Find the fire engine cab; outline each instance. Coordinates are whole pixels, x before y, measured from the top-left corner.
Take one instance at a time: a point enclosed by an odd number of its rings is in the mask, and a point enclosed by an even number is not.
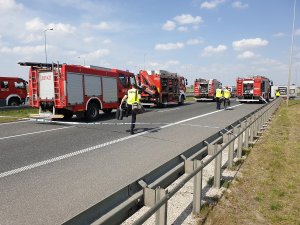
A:
[[[99,116],[99,109],[105,113],[109,113],[114,109],[118,108],[121,100],[133,83],[135,83],[135,78],[133,73],[116,69],[111,69],[94,66],[87,67],[78,65],[58,64],[49,64],[29,62],[20,62],[20,66],[30,66],[29,75],[29,101],[31,106],[39,109],[39,114],[35,117],[60,118],[71,118],[75,114],[79,117],[83,117],[87,120],[96,120]],[[51,115],[48,114],[50,110]]]
[[[15,77],[0,77],[0,106],[16,106],[25,103],[27,95],[27,82],[21,78]]]

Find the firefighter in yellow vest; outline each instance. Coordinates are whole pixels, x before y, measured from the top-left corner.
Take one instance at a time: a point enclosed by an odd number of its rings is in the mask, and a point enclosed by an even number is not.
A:
[[[121,107],[124,101],[127,100],[127,113],[129,113],[131,112],[132,117],[131,122],[131,126],[130,133],[133,134],[134,134],[134,130],[136,121],[136,117],[138,108],[138,106],[140,103],[140,94],[138,93],[137,86],[136,84],[133,84],[131,89],[129,89],[127,93],[123,98],[121,102],[120,107]]]
[[[228,87],[226,87],[223,92],[224,102],[224,107],[225,111],[228,105],[229,106],[230,105],[229,101],[230,102],[231,93],[228,89]]]
[[[216,89],[215,98],[217,106],[216,108],[219,110],[220,110],[221,103],[223,96],[222,86],[220,84],[219,87]]]
[[[279,96],[280,98],[281,93],[280,95],[280,90],[277,89],[275,94],[277,99]]]

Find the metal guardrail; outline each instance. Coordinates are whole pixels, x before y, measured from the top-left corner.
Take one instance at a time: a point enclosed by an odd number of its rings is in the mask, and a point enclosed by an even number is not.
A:
[[[215,160],[214,183],[214,187],[220,188],[221,178],[221,159],[223,150],[228,147],[229,148],[228,161],[228,168],[233,166],[234,143],[237,139],[237,158],[242,158],[242,148],[249,148],[249,143],[253,143],[255,137],[268,122],[274,112],[280,105],[281,97],[263,106],[213,135],[146,175],[138,180],[127,186],[93,206],[63,224],[120,224],[144,206],[152,207],[133,224],[138,225],[144,223],[150,216],[156,213],[156,225],[166,224],[167,212],[167,201],[187,183],[188,181],[194,177],[194,189],[193,212],[196,213],[200,212],[202,195],[201,194],[203,168],[208,165],[211,161]],[[165,189],[185,173],[189,174],[167,194]],[[212,156],[206,162],[201,161],[207,154]]]

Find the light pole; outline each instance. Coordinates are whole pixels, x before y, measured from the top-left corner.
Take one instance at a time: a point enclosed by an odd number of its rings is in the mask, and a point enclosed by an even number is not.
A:
[[[85,57],[83,57],[84,67],[85,65]],[[78,56],[79,59],[82,57]]]
[[[294,2],[294,15],[293,19],[292,34],[292,38],[290,54],[289,72],[288,76],[288,80],[287,97],[287,107],[289,102],[290,91],[291,75],[292,60],[294,40],[294,36],[295,20],[295,14],[296,4],[296,0]]]
[[[44,34],[45,46],[45,51],[46,63],[47,65],[47,49],[46,44],[47,46],[46,39],[46,32],[49,30],[53,30],[53,28],[48,28],[44,30]]]

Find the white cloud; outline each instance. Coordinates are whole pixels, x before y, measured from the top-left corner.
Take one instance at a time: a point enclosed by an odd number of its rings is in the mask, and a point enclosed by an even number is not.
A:
[[[188,32],[188,28],[186,27],[181,26],[180,28],[179,26],[177,30],[181,32]]]
[[[0,0],[0,12],[7,13],[9,13],[11,11],[19,11],[23,9],[25,7],[20,3],[16,3],[15,0]]]
[[[53,29],[56,33],[57,34],[70,34],[74,33],[76,29],[75,27],[70,25],[71,24],[55,23],[57,24],[53,23],[51,23],[47,25],[47,27],[52,28],[53,28]]]
[[[110,51],[107,49],[98,49],[98,50],[88,53],[82,56],[86,58],[87,58],[91,60],[103,57],[110,54]]]
[[[113,42],[109,39],[105,39],[105,41],[104,39],[102,43],[105,44],[111,44]]]
[[[170,31],[175,29],[176,25],[176,23],[172,21],[168,20],[162,27],[163,30],[167,30]]]
[[[180,49],[184,47],[184,44],[179,42],[175,43],[171,43],[163,44],[156,44],[155,46],[155,50],[161,50],[166,51],[171,50]]]
[[[236,1],[232,3],[232,6],[233,8],[242,9],[248,8],[249,5],[247,4],[243,4],[243,3],[239,1]]]
[[[174,20],[178,23],[182,25],[187,24],[199,24],[203,22],[203,21],[201,16],[197,16],[193,17],[192,15],[188,14],[182,14],[182,15],[174,17]]]
[[[242,50],[251,48],[264,46],[268,45],[269,42],[260,38],[256,38],[252,39],[244,39],[237,41],[232,42],[232,45],[235,50]]]
[[[31,20],[26,22],[25,25],[26,30],[31,31],[40,31],[45,29],[46,27],[42,20],[38,17],[35,18]]]
[[[12,47],[12,48],[4,46],[0,46],[0,52],[3,53],[10,53],[23,55],[34,54],[38,54],[44,52],[44,45],[41,45],[37,46],[20,46]],[[49,49],[49,46],[48,47]]]
[[[187,41],[187,45],[196,45],[201,44],[204,42],[202,40],[196,39],[190,39]]]
[[[85,28],[91,29],[102,30],[112,30],[113,27],[114,26],[104,21],[103,21],[98,24],[95,24],[85,23],[81,25]]]
[[[205,47],[203,51],[202,56],[207,56],[215,54],[221,53],[227,50],[227,46],[223,45],[218,45],[217,47],[209,46]]]
[[[181,63],[177,60],[169,60],[169,61],[161,63],[155,62],[150,62],[149,65],[151,68],[152,69],[156,70],[165,69],[165,70],[168,69],[174,69],[174,66],[178,65]],[[169,72],[174,72],[173,70]]]
[[[281,32],[279,32],[273,35],[275,37],[282,37],[286,36],[286,34]]]
[[[297,29],[295,32],[295,36],[300,36],[300,29]]]
[[[50,23],[46,25],[39,17],[37,17],[27,22],[26,21],[25,26],[26,30],[31,31],[43,31],[48,28],[48,29],[51,28],[55,31],[57,31],[57,34],[70,34],[75,32],[76,28],[73,26],[69,24],[59,23]]]
[[[257,57],[257,55],[250,51],[246,51],[242,53],[237,56],[239,60],[240,59],[249,59]]]
[[[206,1],[201,4],[201,8],[210,9],[216,8],[218,5],[225,2],[225,0],[214,0],[212,1]]]
[[[42,35],[38,35],[31,33],[29,34],[23,34],[18,37],[23,43],[29,43],[42,40],[44,37]]]

